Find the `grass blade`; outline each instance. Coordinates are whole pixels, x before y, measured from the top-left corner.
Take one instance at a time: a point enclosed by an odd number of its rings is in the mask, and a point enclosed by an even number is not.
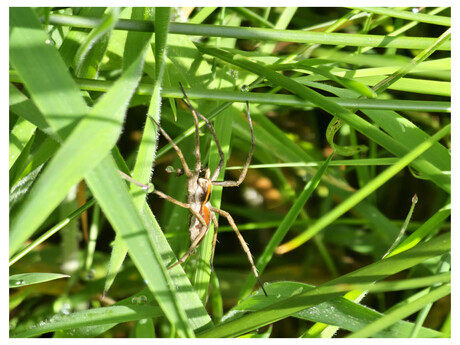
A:
[[[126,185],[119,176],[115,163],[111,157],[107,156],[105,160],[86,176],[86,181],[106,216],[116,231],[122,238],[128,248],[129,254],[138,269],[170,322],[176,326],[179,335],[183,337],[193,337],[193,332],[190,327],[185,312],[178,302],[175,292],[174,286],[167,272],[160,255],[151,240],[147,228],[142,219],[130,196]]]
[[[79,124],[54,156],[35,185],[19,211],[14,213],[11,222],[10,245],[10,255],[15,253],[21,245],[38,227],[61,201],[72,186],[80,181],[84,175],[97,165],[110,151],[115,144],[121,131],[126,108],[129,100],[139,80],[142,69],[143,55],[142,53],[135,64],[117,81],[112,88],[92,109],[89,113]]]
[[[451,129],[450,123],[428,140],[419,145],[412,151],[403,157],[395,164],[387,169],[382,173],[331,211],[319,219],[315,224],[302,234],[277,248],[277,253],[281,254],[296,248],[310,239],[326,226],[346,212],[361,201],[371,193],[377,189],[405,167],[413,160],[424,152],[444,136],[449,134]]]
[[[420,245],[403,253],[394,256],[385,260],[381,260],[377,262],[335,279],[317,287],[309,291],[298,294],[284,301],[275,304],[270,307],[244,316],[238,319],[220,325],[211,330],[199,334],[200,337],[229,337],[239,335],[282,319],[300,311],[327,301],[342,295],[342,293],[332,292],[331,287],[343,283],[366,283],[370,284],[375,281],[376,275],[379,280],[416,265],[434,256],[442,255],[450,249],[450,234],[444,234],[426,243]],[[270,290],[268,285],[267,290],[270,295]]]
[[[51,273],[41,273],[36,272],[32,273],[16,274],[9,277],[9,288],[16,288],[25,286],[29,285],[42,283],[58,279],[70,277],[70,276],[65,274]]]
[[[261,275],[265,268],[270,261],[276,249],[284,238],[313,192],[315,190],[333,157],[335,153],[333,152],[319,169],[309,182],[305,186],[303,190],[294,203],[287,214],[283,219],[267,245],[263,253],[256,262],[256,268]],[[250,292],[256,282],[255,278],[251,274],[246,280],[240,293],[240,299],[246,297]]]

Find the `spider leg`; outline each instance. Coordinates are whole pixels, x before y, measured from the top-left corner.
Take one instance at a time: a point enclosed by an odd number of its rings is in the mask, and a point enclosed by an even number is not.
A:
[[[244,239],[237,227],[232,217],[229,213],[225,211],[211,206],[210,209],[211,211],[219,214],[226,218],[231,226],[235,232],[247,256],[250,263],[255,276],[265,295],[268,296],[259,278],[257,270],[253,261],[252,255],[247,244]]]
[[[177,146],[171,138],[163,129],[160,125],[153,117],[149,116],[148,116],[154,123],[159,129],[162,134],[169,142],[172,146],[179,158],[184,169],[184,172],[187,177],[191,177],[193,175],[192,174],[179,147]]]
[[[244,166],[240,176],[237,181],[215,181],[218,175],[223,164],[222,155],[221,156],[221,161],[218,167],[214,173],[212,179],[212,184],[215,185],[225,187],[235,187],[240,185],[244,179],[247,173],[253,154],[255,146],[255,141],[252,120],[250,116],[249,105],[246,101],[247,111],[247,116],[249,124],[251,135],[251,148]],[[214,130],[213,128],[212,132],[217,145],[219,149],[219,153],[221,152],[219,143],[215,134]]]
[[[196,119],[197,122],[197,116],[198,116],[206,123],[212,134],[215,140],[217,148],[219,153],[220,159],[218,166],[214,172],[212,176],[211,180],[216,180],[224,163],[225,158],[219,142],[214,128],[211,122],[204,116],[200,113],[194,109],[189,100],[181,83],[179,83],[185,98],[186,98],[188,107],[192,112],[192,113]]]
[[[210,263],[211,271],[215,270],[214,269],[213,262],[215,251],[216,244],[217,240],[218,225],[218,221],[216,216],[214,212],[212,211],[211,210],[211,215],[214,226],[214,232],[213,236],[211,254]]]
[[[185,262],[188,257],[193,253],[196,248],[200,243],[206,234],[208,229],[207,227],[203,227],[200,233],[199,234],[192,243],[187,251],[177,262],[172,265],[168,267],[168,270],[172,268]]]
[[[197,115],[197,112],[192,105],[181,83],[179,81],[179,84],[185,99],[185,102],[192,114],[194,119],[195,133],[195,155],[196,159],[194,175],[197,179],[198,178],[201,168],[201,157],[200,153],[199,132],[199,123]]]
[[[186,203],[184,203],[176,199],[175,199],[168,195],[158,190],[154,190],[153,193],[166,200],[172,203],[184,208],[189,209],[192,213],[204,227],[208,226],[202,215],[197,212],[192,208],[190,204]]]
[[[217,179],[217,178],[220,173],[221,168],[223,167],[224,161],[225,158],[219,142],[214,128],[211,122],[204,116],[193,108],[193,107],[188,99],[182,86],[182,84],[180,84],[182,91],[188,102],[188,104],[187,104],[191,110],[195,118],[197,118],[197,115],[206,123],[212,134],[216,143],[217,148],[219,153],[220,159],[218,166],[214,172],[212,177],[211,180],[213,180]]]

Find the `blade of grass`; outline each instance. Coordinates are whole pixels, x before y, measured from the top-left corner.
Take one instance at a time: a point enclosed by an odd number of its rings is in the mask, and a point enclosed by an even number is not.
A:
[[[28,121],[49,135],[54,135],[53,131],[49,127],[49,125],[46,121],[44,117],[34,104],[28,97],[18,90],[16,86],[10,82],[9,87],[9,106],[10,111]]]
[[[160,93],[166,62],[166,52],[168,32],[168,26],[170,18],[171,8],[155,8],[155,23],[157,29],[155,33],[155,81],[153,87],[152,97],[149,106],[147,116],[151,116],[159,123],[161,114],[160,110],[161,104],[161,97]],[[153,164],[155,160],[155,154],[157,149],[156,140],[158,134],[158,130],[152,121],[148,120],[146,116],[145,126],[140,144],[138,153],[132,174],[133,179],[144,183],[149,182]],[[139,208],[145,203],[145,195],[139,194],[134,197],[135,203]],[[145,8],[143,13],[139,14],[145,18],[151,14],[151,9]],[[138,186],[131,185],[132,192],[140,191]],[[146,34],[132,33],[133,34],[141,35],[141,39]],[[133,15],[139,10],[133,9]]]
[[[20,210],[14,213],[11,222],[10,247],[10,255],[15,253],[23,242],[32,234],[64,197],[71,186],[79,182],[85,174],[98,164],[115,144],[122,129],[123,121],[127,104],[138,82],[142,70],[143,54],[141,54],[137,62],[117,81],[109,92],[101,98],[88,114],[77,126],[49,163],[37,182],[32,188],[31,194],[26,199]]]
[[[393,99],[389,100],[383,99],[360,99],[345,97],[326,97],[326,99],[336,103],[344,108],[357,109],[382,109],[400,111],[410,110],[417,111],[451,113],[451,103],[444,101],[402,100]],[[308,107],[317,107],[317,105],[308,100],[301,99],[295,96],[282,94],[273,94],[268,97],[264,94],[258,93],[234,91],[209,90],[191,89],[189,99],[220,100],[239,102],[243,102],[247,101],[251,103],[268,104],[297,107],[303,108]],[[76,79],[77,83],[82,90],[106,92],[113,83],[109,81],[82,79]],[[161,96],[168,98],[181,98],[181,93],[179,87],[168,87],[164,86],[161,91]],[[151,84],[140,83],[138,88],[136,94],[147,96],[151,96],[153,90]],[[328,85],[314,82],[316,83],[307,83],[317,88],[329,91],[335,89]],[[14,71],[10,71],[10,75],[11,81],[18,82],[22,82]],[[410,79],[407,83],[413,85],[415,79]],[[371,85],[379,81],[382,77],[376,81],[367,83]],[[448,88],[450,96],[450,85]]]
[[[137,181],[146,183],[150,180],[150,176],[153,162],[155,158],[157,132],[151,121],[146,120],[143,135],[139,147],[138,154],[132,174],[132,178]],[[110,288],[126,256],[128,249],[123,241],[117,236],[112,249],[107,276],[104,288],[103,298]],[[129,32],[125,44],[123,64],[124,68],[128,68],[131,63],[135,60],[136,56],[134,53],[137,47],[144,46],[150,41],[151,37],[150,33]],[[155,34],[155,38],[157,50],[165,49],[166,39],[163,35],[167,35],[167,24],[164,23],[162,12],[167,12],[167,17],[169,20],[169,8],[162,8],[154,13],[158,20],[157,31]],[[154,89],[149,107],[148,115],[153,115],[158,121],[160,116],[159,112],[161,100],[158,90],[161,86],[162,79],[162,75],[157,75],[155,80]],[[131,184],[130,187],[134,202],[138,209],[142,208],[145,201],[146,195],[135,184]],[[153,14],[150,8],[144,8],[141,7],[132,9],[131,19],[137,19],[141,18],[153,20]],[[163,59],[161,55],[156,56],[157,66],[161,67]]]
[[[11,169],[13,165],[18,159],[23,151],[23,150],[27,148],[28,144],[36,130],[36,126],[28,121],[19,117],[10,133],[9,138],[9,169]]]
[[[417,230],[412,233],[395,248],[388,256],[392,256],[409,249],[415,246],[444,222],[451,214],[451,207],[450,203],[442,208],[430,218],[420,226]]]
[[[115,324],[137,320],[149,317],[158,317],[162,315],[161,308],[147,305],[119,305],[85,310],[76,312],[69,315],[63,315],[57,316],[46,322],[42,321],[41,323],[31,326],[27,328],[23,327],[19,327],[12,332],[11,337],[16,338],[22,338],[35,337],[42,334],[61,330],[76,329],[84,327],[102,325],[109,323]]]
[[[63,228],[73,220],[80,216],[82,213],[91,207],[95,204],[95,200],[92,199],[72,213],[67,217],[62,220],[57,224],[47,231],[40,236],[24,249],[15,255],[9,262],[9,266],[11,266],[23,257],[32,250],[45,241],[57,232]]]
[[[397,163],[387,169],[371,181],[365,186],[353,194],[347,199],[331,211],[322,217],[311,227],[300,235],[277,248],[277,253],[281,254],[296,248],[310,239],[321,230],[361,201],[368,195],[376,190],[409,164],[412,161],[424,152],[439,140],[450,133],[451,125],[449,124],[434,135],[424,142],[419,145],[400,159],[399,159]]]
[[[451,284],[445,284],[433,290],[429,293],[401,307],[397,308],[386,314],[377,320],[356,332],[353,333],[346,338],[366,338],[384,329],[398,321],[409,316],[415,312],[425,307],[427,304],[432,303],[450,294],[451,292]]]
[[[203,22],[203,21],[217,9],[217,7],[203,7],[194,17],[189,19],[188,23],[199,24]]]
[[[335,153],[334,151],[319,169],[309,182],[305,186],[303,190],[297,198],[287,214],[283,219],[267,245],[263,253],[256,262],[256,267],[260,275],[262,275],[262,273],[272,258],[277,246],[278,246],[284,238],[298,216],[311,195],[318,185],[320,181]],[[239,299],[241,300],[249,294],[256,283],[256,279],[251,274],[246,280],[240,292]]]
[[[16,274],[9,277],[9,288],[16,288],[25,286],[29,285],[42,283],[58,279],[70,277],[70,276],[65,274],[51,273],[43,273],[33,272],[35,273],[30,273]]]
[[[97,76],[101,61],[105,54],[110,36],[112,30],[118,19],[119,12],[119,8],[109,8],[103,16],[99,26],[93,29],[86,35],[85,39],[79,47],[74,58],[76,69],[75,74],[80,77],[82,76],[95,78]]]
[[[342,297],[338,297],[318,305],[313,308],[309,308],[296,313],[292,316],[294,317],[327,325],[338,327],[351,331],[357,331],[383,315],[371,309]],[[255,296],[246,299],[231,309],[224,317],[223,323],[238,319],[249,312],[253,312],[264,308],[300,293],[315,288],[314,286],[306,284],[294,282],[278,282],[270,284],[271,295],[267,298],[262,298]],[[396,291],[407,290],[429,286],[437,282],[441,283],[450,282],[450,273],[440,275],[396,281],[376,283],[369,289],[375,292],[382,291]],[[413,328],[413,324],[409,322],[398,321],[391,327],[374,335],[376,337],[388,338],[393,337],[397,338],[402,337],[408,337]],[[422,328],[419,337],[439,337],[441,333],[427,328]],[[352,285],[343,284],[335,286],[338,289],[353,289]],[[365,285],[356,284],[355,288],[365,289],[369,288],[369,285]]]
[[[28,90],[34,103],[44,116],[59,138],[65,138],[73,130],[75,123],[86,113],[88,109],[75,83],[72,79],[56,48],[51,45],[47,35],[43,30],[40,23],[31,9],[27,8],[10,8],[10,53],[11,63]]]
[[[214,329],[198,334],[199,337],[231,337],[246,333],[269,324],[291,316],[296,313],[332,299],[340,296],[343,294],[334,291],[336,285],[344,283],[349,283],[372,284],[374,281],[379,280],[414,266],[430,258],[441,255],[450,250],[450,234],[444,234],[405,252],[384,260],[379,261],[330,281],[306,292],[302,292],[294,296],[265,308],[232,321],[218,325]],[[270,287],[267,285],[267,290],[270,295]]]
[[[291,79],[273,71],[260,64],[255,63],[243,56],[231,54],[222,49],[206,47],[202,45],[198,45],[199,49],[204,53],[217,57],[225,61],[250,71],[267,79],[273,83],[282,86],[302,98],[307,99],[315,103],[322,109],[339,118],[360,132],[385,148],[394,154],[401,156],[405,154],[413,148],[415,143],[408,147],[396,140],[392,138],[384,132],[362,118],[350,111],[333,102],[329,102],[325,97],[311,89],[296,82]],[[444,174],[437,168],[435,164],[424,159],[420,158],[412,163],[415,168],[428,176],[435,183],[449,193],[450,191],[450,178]]]
[[[427,37],[396,37],[389,39],[384,36],[378,35],[345,34],[341,33],[327,33],[311,31],[291,30],[281,30],[262,28],[255,28],[224,26],[220,26],[205,24],[171,23],[169,34],[176,34],[211,37],[229,37],[243,39],[248,39],[274,41],[281,41],[301,43],[315,43],[329,45],[344,45],[351,46],[400,48],[405,49],[423,49],[435,40]],[[69,25],[69,26],[90,28],[98,25],[99,21],[95,19],[75,16],[70,16],[59,14],[51,14],[49,20],[50,24],[57,25]],[[121,30],[145,31],[150,32],[154,32],[154,24],[142,21],[119,20],[115,28]],[[450,42],[441,45],[441,50],[451,50]]]
[[[449,17],[432,15],[431,14],[417,13],[407,11],[403,11],[398,9],[378,7],[350,7],[352,8],[367,12],[379,14],[397,18],[399,18],[426,23],[445,26],[451,26],[451,20]]]
[[[193,337],[194,334],[187,320],[186,313],[178,301],[173,283],[169,276],[158,251],[153,245],[151,238],[141,217],[129,194],[126,184],[121,179],[117,171],[116,165],[111,156],[107,156],[97,167],[86,176],[86,180],[97,201],[106,216],[116,231],[123,239],[127,247],[130,255],[168,319],[177,329],[179,336],[184,337]]]

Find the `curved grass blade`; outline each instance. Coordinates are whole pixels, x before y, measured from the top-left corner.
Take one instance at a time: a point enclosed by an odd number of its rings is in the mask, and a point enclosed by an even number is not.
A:
[[[243,334],[293,315],[298,312],[315,306],[340,296],[344,293],[334,291],[336,285],[344,283],[347,284],[353,284],[357,283],[364,284],[372,284],[374,281],[379,280],[414,266],[430,258],[442,255],[451,249],[450,234],[444,234],[405,252],[384,260],[379,261],[330,281],[306,292],[302,292],[292,297],[255,312],[246,315],[235,320],[223,323],[210,330],[197,335],[201,337],[230,337]],[[267,286],[268,293],[270,294],[270,287]]]
[[[51,273],[42,273],[37,272],[33,273],[16,274],[9,277],[9,288],[16,288],[25,286],[29,285],[42,283],[58,279],[71,277],[65,274]]]
[[[351,7],[362,11],[384,15],[392,17],[399,18],[416,21],[424,23],[428,23],[438,25],[447,26],[451,26],[451,18],[444,16],[438,16],[429,14],[421,13],[417,13],[396,9],[391,8],[375,7]]]
[[[109,8],[103,16],[99,25],[91,30],[78,49],[75,55],[76,75],[81,77],[82,76],[95,78],[97,75],[101,61],[105,54],[110,36],[112,30],[117,21],[119,13],[119,8]]]
[[[57,315],[46,321],[41,321],[35,325],[31,325],[27,327],[19,327],[12,332],[11,337],[18,338],[34,337],[46,333],[79,328],[110,324],[115,324],[138,320],[143,318],[163,316],[160,307],[145,305],[117,305],[113,306],[90,309],[73,313],[69,315]]]
[[[337,297],[314,307],[303,310],[294,314],[293,317],[336,327],[351,331],[356,331],[364,327],[384,315],[372,309],[349,300],[343,297]],[[273,304],[294,296],[302,292],[316,288],[314,286],[302,283],[282,281],[269,284],[270,294],[268,298],[261,298],[257,295],[252,296],[242,301],[228,312],[223,319],[223,323],[238,319],[248,312],[252,312],[266,308]],[[412,289],[429,286],[437,282],[450,282],[450,274],[443,274],[434,276],[396,281],[376,283],[369,289],[375,292],[384,291],[399,291]],[[409,337],[414,326],[411,322],[399,321],[390,327],[374,335],[376,337],[394,338]],[[433,338],[442,336],[440,332],[426,328],[421,328],[419,337]],[[336,286],[337,288],[352,289],[364,285],[351,285],[341,284]],[[305,337],[312,337],[310,331]],[[370,288],[367,284],[365,288]]]

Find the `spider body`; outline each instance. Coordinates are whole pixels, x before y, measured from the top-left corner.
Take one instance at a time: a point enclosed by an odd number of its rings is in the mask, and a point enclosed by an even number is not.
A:
[[[190,184],[189,188],[189,192],[187,196],[187,203],[191,205],[191,209],[193,209],[190,219],[189,228],[191,243],[193,243],[202,232],[205,231],[205,236],[209,229],[211,218],[210,208],[211,206],[210,201],[209,203],[212,187],[212,183],[209,177],[210,173],[209,169],[206,169],[206,176],[203,178],[199,177],[196,184]],[[194,214],[195,213],[200,214],[205,224],[202,223]]]

